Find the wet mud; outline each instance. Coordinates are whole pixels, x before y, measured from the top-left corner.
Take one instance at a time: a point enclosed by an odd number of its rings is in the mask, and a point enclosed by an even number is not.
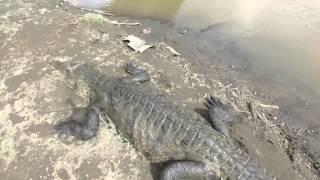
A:
[[[202,104],[205,97],[212,94],[221,98],[238,112],[239,120],[230,126],[235,142],[263,167],[271,175],[283,180],[302,179],[319,179],[319,153],[318,149],[319,128],[312,128],[302,131],[290,128],[282,120],[288,117],[279,109],[272,98],[260,94],[254,84],[241,78],[241,71],[225,64],[212,54],[213,61],[200,61],[195,54],[189,54],[181,48],[184,44],[170,40],[170,37],[185,36],[169,24],[138,18],[142,25],[133,27],[115,26],[109,23],[97,23],[80,20],[88,12],[66,5],[58,6],[56,1],[30,1],[16,0],[8,1],[0,0],[0,146],[0,176],[5,179],[153,179],[150,162],[119,136],[114,129],[103,125],[99,130],[97,137],[89,141],[83,142],[74,140],[62,141],[52,131],[52,127],[58,122],[72,114],[72,107],[69,102],[70,98],[77,99],[77,106],[86,106],[86,93],[76,93],[64,80],[63,75],[48,64],[52,60],[67,62],[84,62],[92,64],[109,76],[125,76],[122,67],[126,62],[133,62],[149,71],[152,76],[150,85],[155,91],[168,96],[190,109],[204,108]],[[127,34],[133,34],[157,46],[142,53],[135,53],[121,41]],[[164,42],[180,51],[182,56],[174,56],[159,42]],[[127,17],[107,17],[120,21],[127,20]],[[142,33],[144,28],[151,28],[153,33],[149,34]]]

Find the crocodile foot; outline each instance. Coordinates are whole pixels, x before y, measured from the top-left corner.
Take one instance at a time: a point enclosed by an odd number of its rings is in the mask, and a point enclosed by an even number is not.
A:
[[[209,121],[214,128],[218,131],[225,135],[230,141],[230,143],[234,144],[233,143],[232,138],[231,138],[228,127],[228,123],[235,121],[235,117],[233,113],[231,112],[229,107],[223,103],[222,104],[221,100],[216,97],[211,96],[206,98],[206,102],[205,105],[208,109],[209,115]]]
[[[139,68],[131,62],[124,65],[124,70],[129,74],[134,75],[145,72],[145,70]]]
[[[128,63],[124,66],[124,70],[131,75],[122,79],[122,82],[128,83],[137,82],[141,83],[146,82],[150,80],[150,76],[148,72],[146,70],[142,69],[139,68],[132,63]]]

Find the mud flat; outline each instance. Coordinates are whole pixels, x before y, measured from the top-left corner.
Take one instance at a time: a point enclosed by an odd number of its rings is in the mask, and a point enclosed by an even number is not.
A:
[[[77,106],[86,105],[86,93],[77,94],[63,81],[63,75],[53,69],[49,64],[52,59],[67,62],[84,62],[92,64],[110,76],[124,76],[122,65],[128,62],[133,62],[147,69],[152,76],[151,86],[157,91],[170,97],[191,109],[203,108],[202,102],[206,96],[212,94],[221,98],[238,112],[240,120],[230,126],[235,141],[270,174],[284,180],[301,179],[319,179],[319,153],[316,149],[319,136],[318,128],[302,131],[296,131],[288,127],[281,119],[286,118],[271,97],[262,96],[250,81],[243,80],[239,71],[216,60],[208,61],[199,61],[196,56],[192,56],[192,51],[186,52],[181,47],[181,56],[175,56],[165,47],[164,43],[174,48],[180,47],[159,32],[165,31],[172,37],[181,37],[189,35],[181,33],[180,29],[171,28],[170,24],[156,22],[146,19],[130,19],[123,17],[107,17],[120,22],[127,20],[134,22],[139,21],[142,25],[126,27],[102,21],[98,22],[85,18],[88,12],[67,6],[59,6],[53,1],[45,1],[1,0],[0,5],[0,133],[0,176],[4,179],[153,179],[150,169],[150,163],[117,135],[114,130],[104,126],[100,128],[97,138],[86,142],[73,141],[69,142],[62,141],[52,134],[52,126],[72,113],[72,108],[68,99],[78,100]],[[156,46],[141,53],[136,53],[121,40],[129,34],[133,34]],[[143,33],[146,28],[152,29],[151,33]]]

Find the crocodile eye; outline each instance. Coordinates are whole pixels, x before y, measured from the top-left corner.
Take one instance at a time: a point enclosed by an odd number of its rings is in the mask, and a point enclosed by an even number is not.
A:
[[[65,73],[70,74],[71,73],[71,69],[67,68],[66,70],[65,68]]]
[[[70,77],[72,74],[72,69],[71,68],[67,68],[66,67],[65,72],[66,77]]]

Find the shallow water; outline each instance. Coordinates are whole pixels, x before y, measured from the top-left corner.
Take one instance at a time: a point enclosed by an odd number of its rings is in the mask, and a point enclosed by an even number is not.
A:
[[[263,92],[274,97],[279,105],[289,114],[294,118],[295,123],[302,124],[306,124],[302,121],[307,121],[313,124],[318,122],[320,103],[320,85],[319,81],[320,75],[320,54],[318,49],[320,42],[320,2],[315,0],[303,1],[299,1],[287,0],[283,1],[251,0],[227,0],[223,1],[213,0],[167,0],[163,1],[125,0],[112,0],[107,8],[117,15],[140,17],[149,17],[154,19],[167,20],[173,22],[176,26],[191,28],[198,32],[199,44],[206,44],[203,52],[209,54],[214,52],[216,56],[226,63],[236,67],[247,67],[243,71],[246,76],[254,81]],[[241,58],[236,55],[231,57],[225,54],[225,51],[234,51],[236,48],[237,54],[241,54]]]

